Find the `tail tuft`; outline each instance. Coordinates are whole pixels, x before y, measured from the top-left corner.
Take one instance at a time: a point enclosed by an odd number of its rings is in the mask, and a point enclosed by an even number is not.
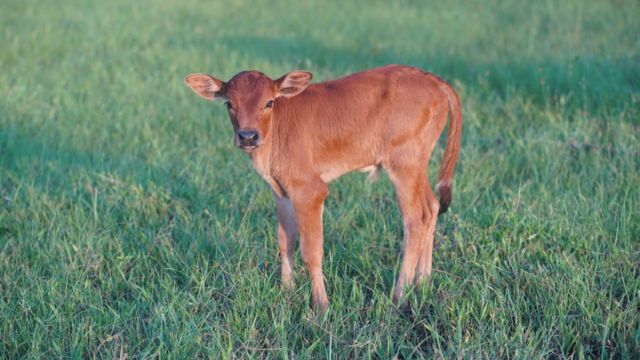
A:
[[[439,183],[436,188],[440,198],[440,204],[439,215],[445,213],[448,209],[450,205],[452,200],[452,196],[451,183]]]

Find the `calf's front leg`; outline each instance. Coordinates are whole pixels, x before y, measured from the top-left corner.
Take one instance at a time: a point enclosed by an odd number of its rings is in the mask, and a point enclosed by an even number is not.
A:
[[[294,210],[291,201],[287,198],[274,195],[278,212],[278,239],[281,261],[281,283],[283,288],[293,288],[293,273],[295,249],[295,243],[298,232],[298,227]]]
[[[300,234],[300,246],[303,260],[311,277],[312,299],[315,309],[321,313],[327,310],[329,304],[325,289],[324,278],[322,270],[323,246],[323,235],[322,214],[324,201],[328,193],[328,188],[326,184],[320,180],[317,180],[300,187],[291,192],[290,196],[296,217]]]

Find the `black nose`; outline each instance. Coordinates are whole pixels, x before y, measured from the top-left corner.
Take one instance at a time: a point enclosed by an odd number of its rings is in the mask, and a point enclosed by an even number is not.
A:
[[[240,144],[240,145],[247,146],[255,145],[259,137],[257,131],[253,130],[240,130],[242,131],[238,131],[238,136]]]

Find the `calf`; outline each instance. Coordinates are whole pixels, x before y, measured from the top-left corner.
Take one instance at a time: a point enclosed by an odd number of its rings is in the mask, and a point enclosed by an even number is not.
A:
[[[328,182],[352,170],[378,170],[384,168],[395,186],[404,224],[404,250],[402,263],[393,299],[396,304],[402,299],[406,285],[426,280],[431,274],[434,233],[438,215],[446,211],[451,201],[451,183],[460,147],[462,122],[459,98],[451,86],[437,76],[412,67],[390,65],[353,74],[337,80],[311,84],[312,73],[296,70],[274,80],[257,71],[242,71],[226,83],[207,74],[191,74],[184,81],[197,95],[209,100],[224,99],[235,133],[234,144],[250,156],[255,168],[271,187],[278,211],[278,238],[281,260],[281,279],[284,287],[291,287],[294,261],[295,240],[299,233],[302,257],[310,275],[313,303],[320,312],[326,310],[328,303],[322,270],[323,246],[322,206],[328,193]],[[436,197],[427,178],[427,168],[433,149],[447,122],[450,111],[450,124],[437,189],[440,201]]]

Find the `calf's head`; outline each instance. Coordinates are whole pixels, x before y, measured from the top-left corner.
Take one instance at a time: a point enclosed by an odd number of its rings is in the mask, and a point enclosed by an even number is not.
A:
[[[185,83],[198,95],[208,100],[220,99],[225,101],[234,130],[234,144],[245,152],[252,152],[269,139],[269,135],[273,120],[273,112],[278,110],[278,98],[296,96],[306,89],[312,77],[311,72],[299,71],[294,71],[287,74],[278,79],[273,80],[262,73],[257,71],[242,71],[226,82],[219,80],[209,75],[200,73],[188,75],[185,79]]]

